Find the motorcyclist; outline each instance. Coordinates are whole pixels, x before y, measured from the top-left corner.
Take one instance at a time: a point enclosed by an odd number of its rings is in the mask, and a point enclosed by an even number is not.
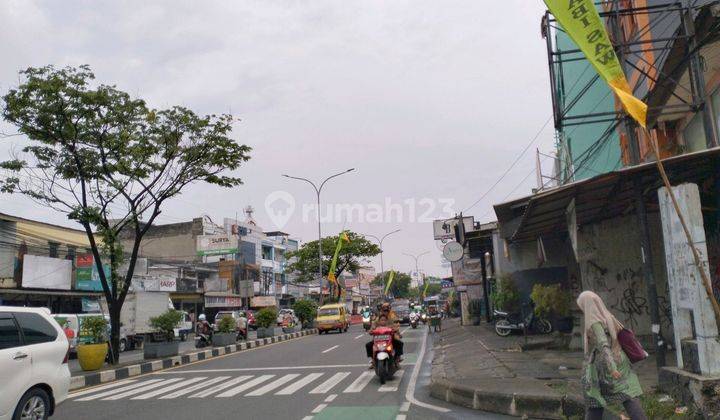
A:
[[[396,314],[391,308],[389,303],[385,302],[380,307],[380,311],[373,323],[371,331],[378,326],[385,326],[383,325],[378,325],[381,317],[385,317],[387,319],[387,323],[394,331],[392,342],[393,342],[393,346],[396,350],[396,359],[399,364],[402,361],[403,349],[404,344],[401,339],[401,335],[399,331],[399,320]],[[373,340],[372,340],[365,344],[367,357],[370,358],[370,369],[374,368],[373,349]]]
[[[196,325],[196,333],[199,334],[206,335],[210,335],[212,331],[212,329],[210,325],[207,321],[205,314],[200,314],[198,318],[198,321]]]

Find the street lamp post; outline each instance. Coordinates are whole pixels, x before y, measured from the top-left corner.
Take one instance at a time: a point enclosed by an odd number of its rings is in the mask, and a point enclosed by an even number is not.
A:
[[[429,251],[427,251],[416,255],[415,255],[407,253],[403,253],[403,255],[409,256],[413,258],[415,261],[416,275],[418,276],[418,280],[420,276],[419,272],[418,263],[419,258],[424,255],[429,253]]]
[[[384,240],[384,239],[393,234],[401,231],[401,229],[397,229],[395,230],[390,232],[386,234],[379,238],[377,236],[368,234],[363,234],[363,236],[366,236],[374,239],[378,241],[380,250],[381,274],[384,273],[383,251],[382,245]]]
[[[322,241],[321,233],[320,202],[320,196],[322,189],[328,180],[352,171],[356,168],[351,168],[341,172],[330,176],[323,180],[318,188],[315,183],[308,179],[300,177],[291,176],[286,174],[282,174],[283,177],[304,181],[309,183],[315,189],[317,200],[317,210],[318,232],[318,244],[319,266],[318,270],[319,276],[320,298],[320,305],[323,305],[323,258],[321,241]]]

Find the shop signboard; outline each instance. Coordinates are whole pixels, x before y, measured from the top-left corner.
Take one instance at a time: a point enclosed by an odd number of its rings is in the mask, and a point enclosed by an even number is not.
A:
[[[206,308],[216,307],[242,307],[242,298],[237,296],[211,296],[205,295],[205,300],[204,304]]]
[[[56,258],[26,254],[23,260],[22,283],[22,287],[33,288],[64,290],[71,290],[72,265],[72,261]]]
[[[221,234],[217,235],[202,235],[197,237],[197,255],[200,256],[215,255],[234,254],[238,252],[238,238],[235,236],[230,236],[226,234]]]
[[[263,307],[276,306],[276,301],[275,296],[254,296],[251,300],[251,307]]]
[[[90,291],[101,291],[103,290],[99,272],[93,258],[92,254],[85,254],[76,256],[76,289]],[[111,274],[109,265],[105,264],[104,263],[103,268],[106,279],[110,279]]]

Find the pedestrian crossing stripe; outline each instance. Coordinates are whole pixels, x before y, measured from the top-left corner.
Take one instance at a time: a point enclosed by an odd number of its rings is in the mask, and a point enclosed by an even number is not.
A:
[[[351,379],[351,372],[338,372],[331,374],[324,372],[317,372],[305,374],[293,373],[282,375],[272,374],[210,377],[202,376],[193,377],[157,378],[141,380],[126,380],[85,390],[69,395],[68,399],[80,402],[102,400],[102,401],[163,399],[190,398],[225,398],[237,396],[252,397],[273,394],[282,396],[305,392],[309,394],[326,394],[335,389],[335,393],[359,393],[366,389],[381,392],[398,392],[404,371],[400,370],[385,384],[380,387],[373,371],[365,371]]]

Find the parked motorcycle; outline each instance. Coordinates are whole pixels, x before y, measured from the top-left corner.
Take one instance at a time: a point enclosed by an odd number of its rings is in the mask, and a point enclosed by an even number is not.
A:
[[[552,332],[552,324],[546,319],[535,316],[532,306],[530,307],[527,315],[523,317],[522,313],[509,313],[504,311],[494,310],[495,324],[495,330],[498,335],[504,337],[508,336],[514,331],[523,331],[526,329],[529,331],[541,334],[547,334]]]
[[[392,341],[394,332],[393,328],[385,327],[380,327],[369,332],[373,336],[373,358],[375,361],[375,374],[379,377],[381,384],[385,384],[387,380],[391,378],[398,369],[396,354]]]

